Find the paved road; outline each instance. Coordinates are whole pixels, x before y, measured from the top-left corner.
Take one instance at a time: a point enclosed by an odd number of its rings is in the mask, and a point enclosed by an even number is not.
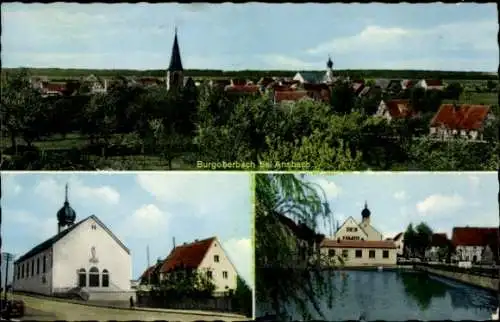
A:
[[[26,309],[26,314],[21,320],[55,321],[56,320],[97,320],[101,321],[116,320],[137,320],[152,321],[156,320],[179,321],[192,321],[203,320],[207,321],[224,320],[228,321],[249,320],[245,318],[236,316],[230,317],[213,315],[202,315],[190,313],[130,310],[124,309],[117,309],[89,306],[58,301],[53,300],[22,295],[15,295],[16,298],[24,301]]]

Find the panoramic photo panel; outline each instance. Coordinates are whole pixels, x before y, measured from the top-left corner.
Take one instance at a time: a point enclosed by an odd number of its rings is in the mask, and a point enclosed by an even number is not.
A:
[[[0,142],[1,168],[7,170],[218,170],[369,170],[468,171],[496,170],[499,151],[498,130],[498,72],[499,60],[497,7],[492,3],[365,4],[265,3],[181,4],[175,3],[149,4],[59,3],[45,4],[2,3],[2,72],[1,113],[4,126]],[[292,21],[305,22],[290,33],[282,29]]]
[[[253,221],[251,175],[242,173],[56,173],[8,173],[2,172],[2,233],[1,298],[7,299],[8,309],[2,309],[2,317],[25,320],[53,321],[58,320],[101,320],[234,321],[251,320],[253,313],[254,265],[252,239]]]
[[[499,263],[499,228],[498,195],[500,178],[495,172],[431,173],[368,173],[318,174],[256,174],[255,198],[255,315],[257,320],[267,321],[320,320],[398,321],[413,320],[483,320],[498,319]]]

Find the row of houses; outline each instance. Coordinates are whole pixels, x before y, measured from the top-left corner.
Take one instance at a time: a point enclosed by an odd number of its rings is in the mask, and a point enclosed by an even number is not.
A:
[[[279,214],[280,222],[288,233],[297,241],[298,249],[304,248],[308,245],[313,247],[306,248],[315,253],[321,254],[321,258],[333,259],[336,263],[343,262],[345,266],[389,266],[396,265],[398,258],[411,252],[405,244],[404,236],[402,232],[393,237],[383,239],[383,234],[371,225],[371,213],[366,203],[364,208],[361,212],[361,222],[356,221],[352,216],[347,218],[342,225],[338,227],[332,236],[327,237],[321,234],[317,234],[302,223],[297,224],[290,218]],[[424,256],[427,260],[438,260],[440,251],[450,252],[451,259],[455,261],[467,261],[478,263],[490,264],[498,261],[498,228],[454,227],[451,240],[443,233],[437,233],[433,234],[428,248]],[[304,256],[298,256],[299,262]],[[315,254],[309,254],[313,259]]]

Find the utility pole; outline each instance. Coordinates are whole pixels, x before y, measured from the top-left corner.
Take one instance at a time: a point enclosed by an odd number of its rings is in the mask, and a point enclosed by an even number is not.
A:
[[[7,293],[8,274],[10,261],[14,258],[14,255],[6,252],[2,253],[2,256],[5,261],[5,275],[4,294],[4,303],[7,303],[7,299],[8,291]]]

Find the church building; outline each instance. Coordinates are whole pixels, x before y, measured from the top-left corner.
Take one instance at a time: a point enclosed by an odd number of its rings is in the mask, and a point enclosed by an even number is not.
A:
[[[397,247],[393,240],[383,240],[383,235],[371,225],[371,213],[366,202],[364,208],[361,212],[361,222],[359,223],[352,217],[347,218],[345,222],[339,227],[331,239],[325,238],[321,245],[321,252],[325,255],[332,258],[341,257],[346,266],[369,266],[374,265],[378,266],[389,265],[395,265],[397,260]]]
[[[175,32],[174,39],[169,67],[167,71],[166,84],[167,82],[167,90],[176,88],[178,89],[182,87],[184,82],[184,73],[178,41],[177,29],[176,27]]]
[[[85,300],[128,300],[130,296],[134,294],[131,290],[132,268],[130,251],[105,225],[97,216],[92,215],[78,222],[75,210],[71,207],[68,198],[68,187],[66,184],[66,196],[63,206],[57,213],[58,226],[57,234],[34,247],[15,261],[14,270],[13,289],[17,291],[23,291],[56,296],[76,296]]]

